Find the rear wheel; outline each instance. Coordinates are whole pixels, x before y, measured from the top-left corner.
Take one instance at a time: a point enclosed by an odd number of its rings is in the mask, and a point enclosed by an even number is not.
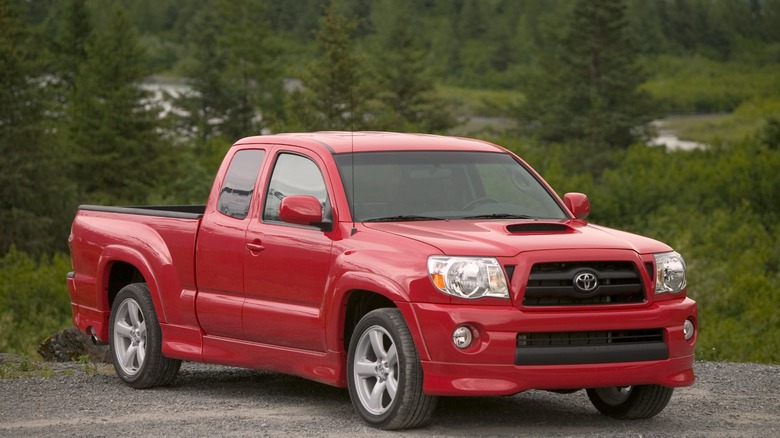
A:
[[[145,283],[134,283],[124,287],[115,298],[112,308],[109,339],[112,360],[117,374],[125,383],[134,388],[145,388],[170,385],[175,379],[181,364],[180,360],[168,359],[162,355],[162,335],[148,287]]]
[[[666,406],[670,400],[673,392],[673,388],[656,385],[643,385],[639,386],[596,388],[587,389],[587,395],[594,406],[603,414],[613,418],[627,420],[651,418],[661,412]]]
[[[384,429],[405,429],[421,426],[429,420],[437,403],[437,397],[425,395],[422,389],[423,379],[422,368],[410,332],[397,308],[384,308],[372,311],[363,317],[357,325],[350,343],[348,358],[348,385],[353,406],[362,419],[371,426]]]

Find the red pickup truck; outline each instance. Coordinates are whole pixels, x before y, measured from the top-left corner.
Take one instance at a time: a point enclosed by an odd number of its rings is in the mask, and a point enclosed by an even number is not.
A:
[[[438,396],[507,395],[531,389],[566,392],[584,389],[595,407],[605,415],[623,419],[650,418],[665,409],[675,387],[692,385],[698,319],[696,302],[686,297],[686,267],[683,258],[665,243],[585,222],[591,207],[585,194],[569,193],[561,200],[536,172],[510,151],[485,141],[429,135],[351,132],[323,132],[248,137],[235,143],[224,158],[205,206],[161,207],[123,207],[81,206],[72,226],[70,241],[74,271],[67,276],[75,326],[110,346],[118,377],[132,387],[145,388],[173,383],[182,360],[270,370],[348,388],[355,410],[367,424],[389,430],[423,425],[432,415]]]

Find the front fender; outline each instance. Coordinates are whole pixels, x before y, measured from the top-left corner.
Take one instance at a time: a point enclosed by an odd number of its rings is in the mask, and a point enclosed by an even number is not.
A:
[[[344,323],[346,318],[347,306],[350,294],[355,291],[365,291],[379,294],[392,301],[400,310],[410,330],[421,360],[429,360],[429,356],[423,340],[417,318],[409,302],[408,291],[393,280],[377,274],[368,272],[347,272],[338,279],[330,290],[329,296],[325,297],[324,303],[329,303],[329,307],[324,309],[326,313],[322,319],[326,336],[326,343],[329,351],[343,352]]]

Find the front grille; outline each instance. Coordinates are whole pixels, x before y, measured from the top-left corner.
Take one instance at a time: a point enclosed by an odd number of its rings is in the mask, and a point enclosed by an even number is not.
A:
[[[663,329],[641,329],[635,330],[525,333],[517,334],[515,365],[557,365],[624,362],[663,360],[668,358],[668,349],[665,342]]]
[[[633,262],[616,262],[606,261],[604,262],[574,262],[540,263],[534,265],[531,270],[523,299],[523,306],[553,306],[619,304],[641,303],[645,301],[645,295],[640,273]],[[588,291],[578,289],[574,282],[581,273],[589,273],[597,277],[598,285],[594,290]]]

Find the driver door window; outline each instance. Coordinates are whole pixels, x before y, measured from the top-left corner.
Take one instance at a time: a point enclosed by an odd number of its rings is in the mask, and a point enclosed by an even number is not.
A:
[[[263,215],[263,221],[278,221],[281,201],[284,197],[292,195],[308,195],[317,198],[323,207],[327,204],[327,191],[322,174],[316,164],[308,158],[294,154],[287,153],[279,155],[269,184]]]

